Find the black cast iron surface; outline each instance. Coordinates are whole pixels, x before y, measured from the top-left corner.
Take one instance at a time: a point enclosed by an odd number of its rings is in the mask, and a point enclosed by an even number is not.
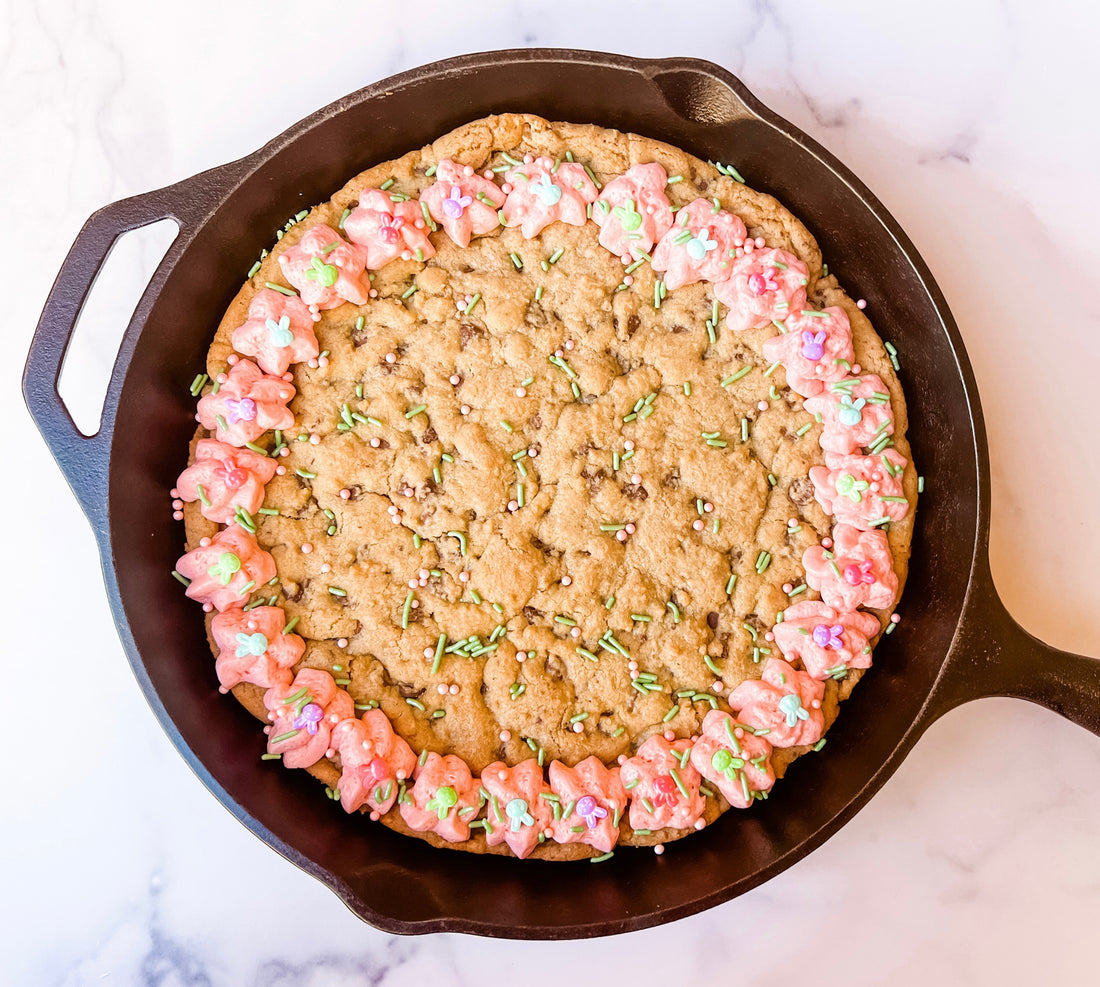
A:
[[[26,402],[96,531],[112,609],[127,656],[158,720],[203,782],[255,835],[331,887],[362,919],[391,932],[457,931],[518,938],[564,938],[612,934],[677,919],[734,897],[789,866],[827,839],[882,785],[929,723],[953,706],[984,695],[1010,695],[1035,701],[1100,734],[1100,661],[1053,650],[1024,632],[1004,610],[992,584],[987,558],[989,475],[984,430],[972,373],[952,317],[923,260],[883,206],[847,169],[804,134],[760,105],[737,79],[713,64],[685,58],[652,61],[574,50],[524,49],[458,57],[384,80],[326,107],[250,156],[161,190],[114,203],[90,217],[64,263],[37,327],[23,379]],[[798,760],[770,799],[671,846],[663,857],[626,848],[606,863],[568,865],[443,851],[342,813],[306,774],[260,763],[265,737],[247,711],[219,694],[199,611],[168,574],[182,551],[182,530],[171,518],[166,495],[181,470],[195,418],[188,390],[222,314],[256,256],[289,214],[322,201],[364,168],[420,146],[470,119],[511,110],[629,130],[683,147],[703,158],[734,162],[754,188],[774,194],[807,224],[849,293],[867,298],[878,329],[901,353],[914,460],[930,484],[920,500],[902,623],[876,650],[875,667],[845,705],[823,754]],[[58,373],[83,300],[117,235],[168,216],[181,231],[158,268],[127,329],[111,378],[100,431],[89,439],[79,434],[57,393]]]

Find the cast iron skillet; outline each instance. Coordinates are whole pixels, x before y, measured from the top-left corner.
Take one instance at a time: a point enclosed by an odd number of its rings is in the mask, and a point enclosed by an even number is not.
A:
[[[989,470],[983,424],[973,376],[954,321],[925,264],[899,226],[861,182],[815,142],[759,104],[736,78],[713,64],[684,58],[651,61],[585,51],[526,49],[462,56],[395,76],[331,104],[244,159],[99,210],[85,224],[59,273],[34,336],[22,384],[28,406],[94,527],[115,620],[131,665],[157,718],[205,786],[249,829],[291,861],[327,884],[363,919],[391,933],[454,931],[515,938],[588,937],[644,928],[703,910],[758,885],[813,850],[849,819],[887,779],[925,729],[942,713],[973,698],[1003,694],[1035,701],[1100,734],[1100,661],[1051,649],[1022,630],[1007,613],[994,590],[988,563]],[[195,424],[187,385],[200,367],[217,322],[254,259],[291,212],[326,199],[351,176],[480,116],[508,109],[634,131],[737,166],[754,187],[774,194],[808,225],[849,292],[867,298],[879,331],[900,350],[914,459],[929,482],[921,501],[901,625],[877,648],[874,669],[846,704],[822,755],[799,759],[768,801],[724,818],[658,856],[628,849],[600,865],[561,865],[442,851],[342,813],[306,774],[260,763],[265,738],[248,712],[219,695],[198,609],[168,574],[182,550],[182,534],[166,503]],[[113,369],[99,433],[87,438],[77,431],[56,387],[72,328],[99,268],[119,234],[169,216],[181,229],[135,310]]]

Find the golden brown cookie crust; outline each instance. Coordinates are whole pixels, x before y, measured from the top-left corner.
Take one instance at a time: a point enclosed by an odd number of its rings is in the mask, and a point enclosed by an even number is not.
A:
[[[680,691],[708,692],[716,678],[702,655],[722,670],[723,696],[743,679],[759,677],[762,636],[790,601],[782,585],[803,583],[802,552],[829,534],[832,524],[813,497],[808,468],[823,462],[820,432],[778,367],[766,378],[762,345],[776,330],[729,331],[721,322],[712,345],[703,324],[712,311],[712,285],[701,283],[676,288],[654,309],[654,271],[644,263],[624,291],[622,261],[599,245],[595,223],[576,228],[557,221],[532,241],[505,227],[459,248],[441,231],[431,236],[438,254],[426,262],[395,260],[375,274],[376,300],[323,312],[315,330],[328,367],[294,366],[296,432],[321,438],[317,445],[288,436],[287,472],[268,483],[266,500],[281,516],[257,518],[257,540],[276,560],[281,581],[279,602],[308,644],[300,667],[345,668],[355,703],[378,703],[412,748],[460,754],[475,773],[494,759],[516,764],[539,750],[570,765],[593,753],[609,765],[658,731],[693,736],[710,704],[677,699]],[[810,232],[779,203],[678,149],[639,135],[508,113],[469,123],[423,148],[359,174],[283,236],[226,310],[208,355],[211,376],[225,370],[232,332],[265,282],[282,282],[277,257],[318,222],[335,228],[363,191],[393,178],[392,191],[415,197],[435,181],[424,173],[445,157],[480,171],[506,153],[576,157],[604,184],[636,164],[656,161],[683,180],[666,189],[673,206],[711,196],[742,219],[751,235],[792,253],[808,266],[810,307],[841,306],[850,319],[856,359],[866,373],[877,373],[891,393],[897,451],[908,460],[905,401],[888,355],[868,319],[831,276],[821,277],[821,254]],[[425,652],[474,634],[486,642],[500,624],[506,629],[494,650],[478,658],[447,655],[434,676]],[[643,694],[633,688],[627,660],[597,645],[608,628],[666,691]],[[887,533],[900,585],[905,583],[913,510]],[[826,725],[862,673],[853,670],[842,682],[825,682]],[[190,503],[185,510],[188,549],[216,529]],[[591,847],[545,843],[533,855],[561,859],[592,855]],[[568,377],[547,361],[566,344],[582,397],[575,400]],[[419,605],[402,627],[408,583],[423,568],[433,573],[427,586],[412,590]],[[342,405],[386,424],[337,429]],[[265,718],[260,689],[239,685],[234,693],[257,717]],[[338,757],[309,769],[332,788],[338,783]],[[687,832],[633,836],[624,817],[622,843],[655,843]],[[622,423],[638,399],[655,392],[649,418]],[[599,526],[627,521],[638,529],[624,544]],[[775,749],[776,775],[808,748]],[[509,853],[477,835],[460,848]],[[905,495],[916,503],[917,470],[903,473]],[[700,433],[718,431],[729,443],[722,450],[707,446]],[[719,381],[747,365],[757,370],[725,388]],[[708,800],[708,822],[728,806],[718,795]],[[382,821],[411,834],[395,807]],[[761,549],[773,556],[762,576],[753,567]],[[519,482],[524,484],[524,507],[509,511]],[[438,695],[439,684],[460,686],[458,695]],[[481,298],[468,314],[458,309],[473,294]],[[404,524],[392,524],[389,506],[400,508]],[[741,442],[741,419],[749,419],[750,441]],[[697,499],[714,507],[700,516]]]

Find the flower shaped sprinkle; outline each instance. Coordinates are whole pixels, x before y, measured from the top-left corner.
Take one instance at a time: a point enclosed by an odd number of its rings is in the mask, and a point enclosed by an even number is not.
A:
[[[767,361],[783,363],[787,380],[790,387],[805,398],[821,393],[826,384],[840,380],[847,376],[855,359],[849,320],[843,309],[833,306],[813,316],[798,312],[790,316],[785,323],[787,331],[763,341],[763,352]]]
[[[292,363],[305,362],[318,356],[319,349],[313,326],[314,319],[307,305],[298,296],[288,296],[265,287],[251,300],[246,321],[234,330],[231,337],[232,346],[240,353],[252,357],[265,373],[280,376],[286,372]]]
[[[821,706],[824,695],[824,685],[805,672],[797,671],[783,659],[769,658],[760,680],[750,680],[742,683],[730,693],[728,698],[731,708],[738,710],[737,720],[763,734],[774,747],[788,747],[815,743],[822,736],[824,729],[824,717]]]
[[[241,608],[246,604],[253,589],[276,576],[276,567],[271,555],[260,548],[254,536],[239,526],[233,525],[218,532],[213,539],[203,539],[199,546],[179,559],[176,566],[176,570],[191,581],[186,590],[187,596],[220,611]]]
[[[243,681],[265,688],[289,686],[292,676],[290,669],[301,659],[304,649],[304,641],[299,635],[283,633],[287,617],[281,608],[261,606],[245,611],[236,608],[216,615],[211,623],[211,633],[219,651],[216,664],[217,675],[223,690],[228,690]]]
[[[438,162],[435,183],[421,194],[420,201],[425,206],[433,220],[441,224],[448,236],[460,247],[466,247],[473,236],[494,232],[500,225],[497,210],[505,203],[506,195],[496,183],[476,174],[472,167],[459,165],[449,158]]]
[[[874,615],[863,611],[840,610],[820,601],[806,601],[787,607],[782,621],[773,627],[774,641],[788,662],[801,661],[806,673],[815,679],[840,678],[851,668],[868,668],[871,664],[870,639],[880,631],[880,623]]]
[[[358,206],[349,214],[344,223],[344,229],[349,238],[366,251],[366,268],[376,270],[397,259],[424,261],[434,256],[435,249],[428,237],[426,220],[419,202],[377,189],[369,189],[361,194]]]
[[[313,310],[332,309],[346,302],[365,305],[369,296],[369,286],[364,283],[363,277],[367,254],[361,246],[349,244],[332,228],[322,224],[310,227],[297,243],[280,254],[278,259],[284,278],[299,291],[302,301]]]
[[[700,737],[691,750],[691,762],[704,778],[715,785],[730,804],[738,808],[748,808],[755,799],[754,792],[768,792],[776,780],[770,761],[772,745],[764,736],[756,736],[753,728],[740,725],[727,713],[713,709],[704,719]]]
[[[254,515],[264,501],[264,486],[275,473],[276,463],[274,459],[212,439],[200,439],[196,445],[195,462],[182,472],[177,481],[176,490],[181,500],[192,502],[200,501],[200,510],[203,516],[218,523],[230,523],[242,509]]]
[[[595,201],[598,193],[595,185],[581,164],[573,162],[562,162],[543,156],[515,166],[505,173],[505,180],[511,187],[503,206],[504,219],[508,226],[519,226],[524,237],[530,240],[553,222],[559,221],[576,226],[584,226],[587,220],[587,205]]]
[[[489,794],[489,804],[485,822],[486,838],[489,846],[505,842],[516,856],[524,859],[538,844],[540,835],[550,824],[552,817],[550,802],[544,797],[552,794],[545,782],[542,769],[534,758],[530,758],[510,768],[502,762],[494,762],[483,769],[481,778],[482,784]]]
[[[282,755],[284,765],[294,768],[308,767],[320,760],[331,745],[332,731],[340,722],[354,718],[354,704],[347,692],[337,687],[330,673],[318,669],[304,668],[299,671],[290,685],[284,688],[271,688],[264,694],[264,703],[269,713],[268,752]]]
[[[464,760],[454,755],[440,755],[432,751],[415,773],[415,784],[406,791],[406,799],[399,803],[399,810],[404,821],[417,832],[432,831],[449,842],[462,842],[470,838],[469,823],[474,820],[482,804],[478,780],[472,777],[469,767]],[[452,803],[451,792],[456,797]]]
[[[793,254],[779,248],[764,248],[745,253],[742,249],[732,263],[730,276],[715,286],[714,292],[719,301],[728,307],[726,323],[730,329],[739,330],[764,327],[775,321],[781,322],[805,306],[808,270],[805,264]]]
[[[341,766],[339,789],[342,807],[349,813],[365,806],[373,813],[385,814],[399,798],[399,786],[412,776],[417,764],[416,757],[405,740],[395,734],[388,717],[379,709],[367,710],[360,719],[346,719],[337,724],[332,731],[331,745],[339,754]]]
[[[669,290],[699,281],[722,282],[731,276],[737,251],[747,234],[744,224],[736,215],[715,207],[710,200],[699,198],[678,210],[675,222],[661,237],[653,253],[652,264],[654,271],[664,272],[664,282]]]
[[[592,219],[600,228],[599,243],[617,256],[636,259],[652,250],[654,245],[671,226],[674,219],[666,192],[667,173],[661,165],[653,163],[635,165],[606,185],[602,190],[592,210]]]
[[[802,560],[809,586],[818,591],[826,605],[842,611],[853,611],[860,605],[881,610],[891,607],[896,597],[898,581],[892,566],[892,557],[886,536],[880,529],[861,531],[851,525],[840,523],[833,530],[833,548],[827,551],[819,545],[806,549]]]
[[[812,467],[809,472],[817,500],[827,514],[835,515],[837,521],[851,525],[862,530],[869,530],[875,524],[881,524],[883,518],[899,522],[910,508],[900,480],[907,461],[893,449],[887,449],[877,456],[863,456],[826,453],[826,465]]]
[[[894,428],[889,392],[878,375],[868,374],[858,378],[848,377],[830,382],[804,402],[805,411],[821,416],[824,425],[820,439],[821,447],[828,453],[855,454],[864,446],[875,456],[888,447]],[[768,345],[774,340],[769,340],[764,343],[766,355]]]
[[[294,415],[286,405],[296,392],[294,386],[278,377],[266,375],[251,360],[240,360],[229,372],[217,392],[204,395],[198,403],[197,418],[204,427],[214,431],[218,440],[239,447],[255,441],[268,429],[290,429],[294,423]]]
[[[553,814],[552,834],[555,841],[561,843],[583,842],[603,853],[611,852],[619,837],[619,821],[627,807],[628,797],[622,785],[618,766],[606,767],[598,757],[590,755],[571,768],[557,760],[550,762],[549,777],[553,797],[548,800]]]
[[[644,742],[633,757],[627,759],[620,767],[620,778],[630,797],[630,824],[635,829],[689,828],[701,817],[705,807],[705,800],[698,790],[702,777],[690,761],[691,742],[682,738],[670,744],[662,735],[654,735]]]

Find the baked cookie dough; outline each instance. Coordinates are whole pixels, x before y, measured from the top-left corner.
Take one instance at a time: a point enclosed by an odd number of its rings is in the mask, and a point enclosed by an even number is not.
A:
[[[206,608],[220,683],[268,725],[268,758],[310,770],[345,807],[442,846],[562,859],[609,853],[616,844],[661,845],[763,797],[792,760],[816,747],[866,666],[904,583],[918,482],[905,438],[906,414],[894,359],[859,306],[824,269],[815,239],[777,200],[748,188],[734,170],[638,135],[514,113],[471,122],[426,147],[357,175],[329,201],[293,218],[257,264],[222,320],[209,352],[190,464],[172,494],[188,543],[177,573]]]

